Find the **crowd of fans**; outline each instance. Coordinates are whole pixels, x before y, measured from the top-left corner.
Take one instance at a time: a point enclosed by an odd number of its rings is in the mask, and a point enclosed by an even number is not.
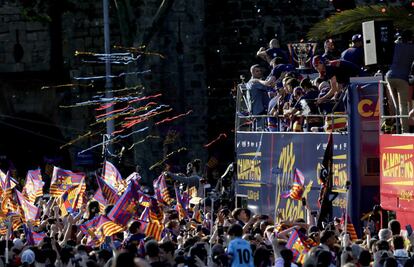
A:
[[[157,201],[146,206],[141,199],[130,198],[133,209],[121,210],[131,217],[125,225],[110,220],[112,211],[120,204],[102,206],[95,198],[96,192],[90,188],[86,189],[88,201],[79,208],[68,209],[67,202],[62,202],[62,197],[49,197],[45,195],[36,198],[33,204],[39,208],[39,219],[31,221],[23,208],[17,213],[1,214],[2,220],[11,219],[6,231],[1,233],[0,250],[0,266],[29,266],[66,267],[85,266],[89,267],[102,266],[124,267],[129,266],[150,267],[167,266],[212,267],[273,266],[277,267],[298,266],[330,267],[335,266],[414,266],[414,261],[411,257],[413,250],[414,235],[401,230],[401,224],[396,220],[390,221],[387,227],[381,227],[381,210],[377,205],[369,215],[362,236],[358,237],[349,220],[346,225],[343,219],[336,218],[326,219],[320,224],[320,211],[313,210],[305,203],[306,217],[293,220],[284,217],[280,214],[273,218],[266,214],[253,214],[248,208],[234,207],[234,201],[221,198],[223,188],[209,189],[197,169],[190,165],[186,175],[164,172],[154,183],[154,192],[142,193],[140,189],[136,191]],[[181,184],[175,200],[163,202],[168,197],[163,189],[157,192],[161,180],[175,189]],[[111,234],[99,236],[102,229],[93,222],[97,219],[112,223],[102,232]],[[132,179],[126,179],[129,183],[128,188],[133,185],[141,189],[139,176],[135,173]],[[8,194],[2,185],[2,207]],[[150,208],[149,216],[144,216],[145,210],[139,209],[141,205]],[[228,169],[221,179],[227,179],[225,175],[233,175]],[[18,216],[21,221],[16,225],[13,216]],[[13,209],[10,205],[1,209]],[[130,193],[127,189],[121,196]],[[148,229],[154,223],[157,227]],[[201,161],[195,161],[197,166]],[[198,195],[203,190],[203,196]]]
[[[250,67],[251,78],[246,84],[249,115],[268,115],[266,120],[262,117],[256,118],[254,126],[255,130],[277,131],[310,131],[314,132],[327,131],[341,131],[346,130],[347,92],[350,82],[350,77],[365,76],[370,74],[364,67],[364,56],[363,39],[361,34],[354,34],[350,46],[341,53],[335,48],[334,40],[329,39],[324,42],[324,55],[308,55],[311,65],[307,71],[313,68],[318,74],[317,78],[311,79],[308,74],[304,74],[305,69],[297,70],[293,64],[294,60],[289,60],[286,52],[281,49],[279,43],[276,39],[271,40],[268,49],[261,47],[256,56],[268,62],[268,68],[258,64]],[[389,101],[389,115],[408,115],[412,105],[412,94],[409,88],[409,78],[414,58],[414,48],[411,31],[404,31],[396,40],[394,60],[386,76],[388,83],[387,97]],[[408,132],[408,119],[404,117],[401,121],[403,132]],[[414,116],[414,109],[409,115]],[[264,73],[269,73],[266,78]]]

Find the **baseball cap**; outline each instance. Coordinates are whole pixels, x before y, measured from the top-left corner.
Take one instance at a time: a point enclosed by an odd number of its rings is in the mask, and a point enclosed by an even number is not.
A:
[[[362,41],[362,35],[360,34],[356,34],[352,36],[352,40],[353,42],[358,41]]]
[[[21,262],[24,263],[33,264],[35,261],[35,255],[33,251],[29,249],[28,249],[24,251],[21,256]]]

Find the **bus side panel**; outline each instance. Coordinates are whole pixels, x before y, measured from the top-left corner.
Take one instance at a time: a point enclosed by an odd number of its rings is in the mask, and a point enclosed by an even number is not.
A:
[[[392,210],[396,212],[398,220],[404,225],[409,223],[414,225],[414,136],[396,135],[390,135],[382,134],[380,137],[380,149],[381,155],[380,159],[381,173],[381,206],[385,209]]]
[[[318,198],[321,185],[317,179],[329,135],[325,133],[270,133],[238,132],[237,137],[237,179],[236,190],[238,194],[247,196],[249,208],[256,213],[270,214],[275,215],[280,214],[284,218],[294,219],[299,218],[305,218],[304,209],[301,202],[290,198],[285,199],[281,198],[281,194],[290,190],[293,180],[294,169],[299,169],[305,176],[304,195],[313,210],[318,210]],[[341,216],[341,211],[345,206],[345,184],[348,179],[347,152],[347,135],[341,134],[334,134],[334,173],[333,177],[335,190],[339,191],[339,196],[334,200],[335,216]]]

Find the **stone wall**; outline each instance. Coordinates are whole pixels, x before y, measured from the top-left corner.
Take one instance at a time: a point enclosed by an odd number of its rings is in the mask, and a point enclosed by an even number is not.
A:
[[[52,36],[50,24],[30,21],[22,17],[20,7],[4,3],[0,7],[0,77],[1,81],[0,92],[1,112],[8,115],[18,114],[25,110],[35,114],[43,114],[55,123],[66,140],[71,140],[88,130],[95,114],[91,108],[62,109],[58,107],[88,100],[103,89],[103,83],[98,81],[93,88],[77,86],[41,90],[42,85],[54,85],[74,82],[73,77],[104,75],[104,67],[100,66],[84,64],[74,56],[75,51],[104,52],[102,8],[102,1],[86,1],[78,3],[75,10],[63,14],[61,18],[62,25],[61,38],[62,72],[55,74],[51,64],[51,50]],[[151,69],[151,75],[130,77],[126,82],[113,81],[115,87],[130,86],[141,84],[145,86],[145,94],[163,93],[162,103],[171,105],[174,109],[167,116],[174,116],[192,109],[192,115],[161,127],[152,127],[150,131],[142,135],[135,136],[126,142],[127,146],[149,134],[159,135],[162,139],[147,142],[136,147],[135,151],[126,151],[121,165],[131,170],[137,163],[146,168],[142,172],[146,176],[155,174],[148,171],[148,167],[169,153],[181,147],[186,147],[188,152],[180,155],[173,161],[182,165],[195,156],[206,160],[206,151],[201,148],[207,141],[207,126],[206,122],[207,106],[205,77],[206,71],[204,52],[204,10],[203,1],[180,0],[175,2],[171,9],[167,14],[148,47],[149,51],[159,52],[164,55],[165,59],[155,56],[147,56],[135,65],[125,67],[113,66],[112,70],[113,74]],[[144,1],[131,1],[136,32],[133,33],[135,46],[140,45],[144,34],[150,27],[154,16],[161,2],[152,0]],[[110,11],[111,45],[123,45],[120,30],[119,18],[112,5]],[[99,135],[69,147],[74,165],[76,158],[76,152],[102,141]],[[16,62],[13,55],[16,28],[20,33],[20,42],[23,48],[24,54],[20,62]],[[164,138],[173,131],[178,136],[171,144],[164,146]],[[95,152],[99,159],[100,148]]]

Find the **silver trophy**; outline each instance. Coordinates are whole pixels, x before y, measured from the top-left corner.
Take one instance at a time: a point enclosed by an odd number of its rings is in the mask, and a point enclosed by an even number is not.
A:
[[[292,43],[288,44],[289,52],[293,61],[297,64],[297,68],[300,69],[308,69],[312,68],[311,63],[310,61],[313,56],[315,53],[317,43],[306,43],[302,42],[300,43]]]

